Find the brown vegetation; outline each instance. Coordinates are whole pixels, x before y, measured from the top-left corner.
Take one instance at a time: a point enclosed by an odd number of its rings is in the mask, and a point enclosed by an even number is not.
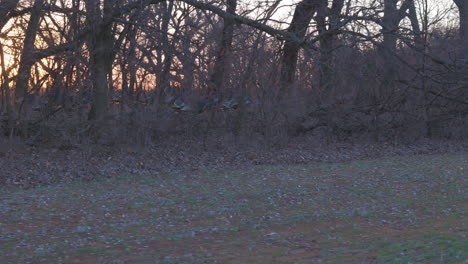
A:
[[[47,0],[22,1],[1,0],[0,5],[0,130],[4,149],[18,141],[30,146],[54,148],[99,144],[105,147],[126,144],[135,145],[156,145],[161,141],[181,142],[188,138],[203,145],[213,137],[220,141],[232,137],[232,143],[223,142],[222,146],[237,147],[249,138],[270,146],[285,146],[302,138],[325,142],[384,142],[399,145],[425,139],[466,141],[468,105],[466,42],[466,8],[463,1],[449,1],[444,5],[438,5],[428,0],[334,1],[304,0],[285,7],[283,1],[262,2],[233,0],[212,2],[201,0],[96,1],[92,0],[55,1]]]

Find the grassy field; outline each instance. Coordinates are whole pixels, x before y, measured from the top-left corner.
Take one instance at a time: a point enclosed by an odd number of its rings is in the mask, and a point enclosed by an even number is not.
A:
[[[0,263],[468,263],[467,217],[467,192],[468,158],[466,154],[445,155],[395,157],[382,159],[341,163],[319,163],[289,166],[262,166],[223,172],[204,171],[185,175],[143,176],[122,175],[99,181],[47,186],[27,190],[0,189]]]

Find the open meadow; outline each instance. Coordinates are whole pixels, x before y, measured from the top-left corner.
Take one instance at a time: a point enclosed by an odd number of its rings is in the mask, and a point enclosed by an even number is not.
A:
[[[416,155],[333,163],[320,162],[303,165],[261,165],[239,170],[205,171],[175,175],[141,176],[128,175],[88,182],[76,182],[69,184],[56,184],[24,190],[8,187],[0,191],[0,257],[3,263],[465,263],[468,259],[468,247],[466,219],[467,205],[467,154]]]

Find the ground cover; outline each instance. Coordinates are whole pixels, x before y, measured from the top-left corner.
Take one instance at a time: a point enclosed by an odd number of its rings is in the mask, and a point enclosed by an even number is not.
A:
[[[467,171],[468,157],[463,153],[458,154],[416,155],[333,163],[321,162],[293,165],[263,165],[234,170],[201,170],[176,174],[140,175],[126,174],[106,179],[49,185],[25,190],[8,187],[0,188],[0,258],[3,263],[465,263],[468,259],[468,246],[466,222],[467,202]]]

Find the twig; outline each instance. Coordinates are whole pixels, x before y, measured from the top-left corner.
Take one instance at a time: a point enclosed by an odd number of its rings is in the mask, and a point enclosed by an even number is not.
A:
[[[40,119],[34,122],[32,125],[36,125],[42,122],[58,112],[64,108],[61,106],[56,109],[50,112],[46,115]]]
[[[408,87],[416,90],[423,91],[426,93],[432,94],[432,95],[443,98],[447,100],[448,100],[462,104],[468,105],[468,100],[462,100],[455,98],[449,97],[442,94],[442,92],[438,93],[433,91],[426,91],[423,89],[404,80],[397,80],[397,82],[407,85]]]

